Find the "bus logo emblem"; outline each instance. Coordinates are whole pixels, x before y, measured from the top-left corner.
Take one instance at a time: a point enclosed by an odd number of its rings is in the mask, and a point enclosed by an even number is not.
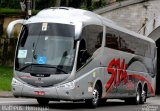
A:
[[[121,62],[120,59],[113,59],[109,64],[108,68],[106,70],[110,75],[111,73],[111,76],[109,80],[106,84],[105,88],[106,88],[107,91],[114,82],[114,87],[115,85],[117,88],[122,80],[125,85],[127,81],[127,74],[126,70],[128,65],[124,63],[126,62],[125,61],[124,58]]]
[[[39,81],[41,81],[41,78],[38,78]]]

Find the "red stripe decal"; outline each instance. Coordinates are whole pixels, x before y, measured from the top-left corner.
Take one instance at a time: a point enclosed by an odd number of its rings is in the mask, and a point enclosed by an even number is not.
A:
[[[123,84],[126,84],[127,83],[127,72],[126,70],[128,66],[128,64],[125,64],[125,59],[120,60],[120,58],[116,59],[112,59],[108,66],[106,70],[107,74],[111,74],[110,78],[107,82],[105,86],[106,92],[106,96],[108,96],[111,92],[111,91],[115,85],[117,88],[123,80]],[[149,89],[152,95],[154,95],[154,91],[150,82],[144,77],[140,75],[136,74],[130,74],[132,75],[128,75],[128,77],[131,77],[142,81],[146,81]]]
[[[132,75],[127,75],[133,78],[135,78],[142,81],[146,81],[149,89],[151,91],[152,97],[154,95],[154,91],[150,82],[144,78],[144,77],[137,74],[130,74]]]
[[[107,91],[107,92],[105,96],[106,97],[107,95],[108,97],[110,93],[113,88],[113,85],[111,85]]]

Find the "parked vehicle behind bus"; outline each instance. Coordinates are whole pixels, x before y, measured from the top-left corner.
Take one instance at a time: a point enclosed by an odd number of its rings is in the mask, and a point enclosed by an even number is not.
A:
[[[9,24],[8,29],[8,34],[10,38],[14,26],[19,23],[23,25],[22,26],[19,36],[15,55],[14,74],[12,82],[12,89],[14,97],[28,97],[37,99],[38,103],[43,105],[55,100],[84,101],[91,106],[95,107],[99,104],[106,102],[106,99],[120,99],[137,104],[143,104],[147,98],[155,95],[156,71],[156,63],[157,55],[155,42],[151,39],[121,27],[112,21],[104,18],[94,13],[85,10],[63,7],[56,7],[42,10],[36,15],[26,20],[24,19],[14,21]]]

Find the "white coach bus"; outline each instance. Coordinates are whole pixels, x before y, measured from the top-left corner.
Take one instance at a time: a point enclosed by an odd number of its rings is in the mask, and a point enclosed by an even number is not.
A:
[[[41,11],[36,15],[26,20],[20,19],[21,20],[16,20],[10,23],[7,30],[9,38],[16,23],[17,24],[22,24],[21,32],[20,32],[15,54],[14,75],[12,82],[12,89],[14,97],[25,97],[38,99],[37,100],[39,104],[47,104],[51,101],[57,100],[76,101],[84,101],[94,108],[99,104],[106,102],[106,99],[119,99],[136,104],[143,104],[147,98],[155,95],[156,71],[156,63],[157,55],[155,42],[149,38],[128,30],[124,28],[120,27],[110,20],[102,18],[102,17],[94,13],[85,10],[63,7],[53,7]]]

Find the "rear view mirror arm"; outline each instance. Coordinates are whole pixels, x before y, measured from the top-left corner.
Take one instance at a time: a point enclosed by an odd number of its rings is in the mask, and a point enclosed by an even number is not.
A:
[[[16,24],[22,24],[23,25],[26,20],[22,19],[17,20],[13,21],[10,23],[9,24],[7,28],[7,32],[8,38],[11,38],[11,35],[14,28]]]

